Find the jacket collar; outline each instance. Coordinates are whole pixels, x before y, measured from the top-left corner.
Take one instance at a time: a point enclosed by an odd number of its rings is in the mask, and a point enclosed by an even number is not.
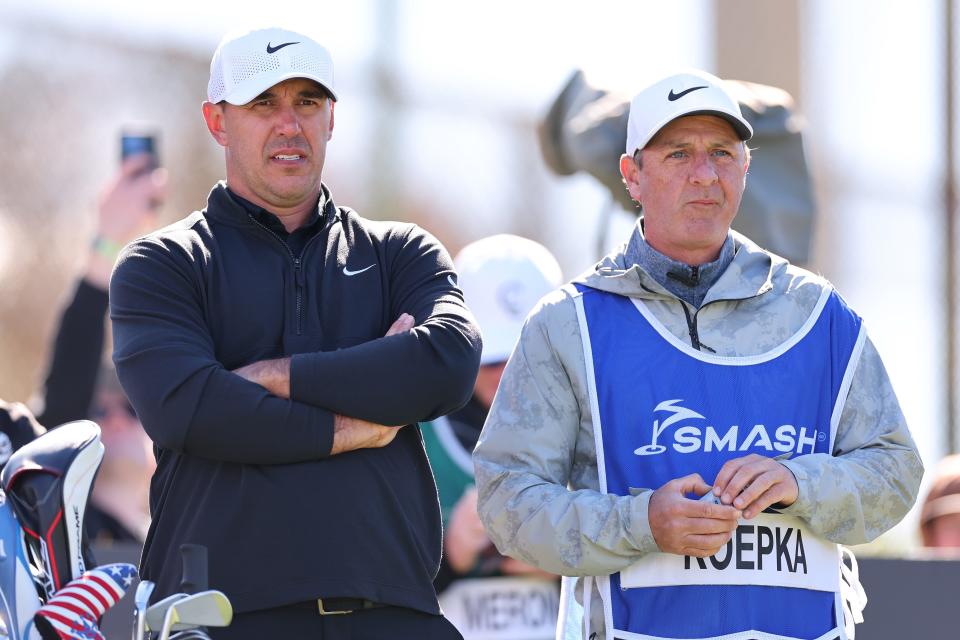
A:
[[[701,306],[717,300],[744,300],[761,295],[773,287],[772,281],[776,272],[786,267],[787,263],[784,259],[765,251],[743,235],[731,230],[735,253],[733,260],[707,293]],[[645,242],[641,222],[639,219],[628,242],[604,258],[592,269],[573,280],[593,288],[631,297],[651,299],[679,300],[668,291],[650,274],[637,264],[628,264],[627,255],[638,255],[638,243]]]
[[[256,226],[251,213],[228,189],[225,181],[220,180],[212,189],[208,196],[207,205],[203,212],[206,217],[212,220],[234,226]],[[321,191],[318,203],[317,215],[323,216],[322,226],[326,226],[331,223],[337,218],[338,210],[326,185],[321,184]]]

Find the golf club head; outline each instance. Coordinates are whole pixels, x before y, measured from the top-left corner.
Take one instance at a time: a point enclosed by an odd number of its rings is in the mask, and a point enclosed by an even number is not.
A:
[[[144,580],[139,583],[135,593],[134,600],[135,607],[139,610],[146,611],[148,605],[149,599],[153,592],[156,584],[150,581]]]
[[[172,626],[173,631],[196,627],[224,627],[229,625],[232,620],[233,612],[231,603],[225,594],[216,590],[208,590],[187,597],[175,603],[172,608],[172,616],[177,618]]]
[[[229,625],[232,620],[233,611],[230,601],[221,591],[209,590],[185,597],[173,603],[167,610],[161,631],[160,640],[168,640],[172,631],[188,629],[198,627],[224,627]]]
[[[148,581],[141,581],[136,590],[134,598],[134,627],[133,640],[144,640],[146,629],[145,617],[150,597],[155,587],[155,583]]]
[[[164,619],[169,608],[175,603],[187,597],[187,594],[179,593],[167,597],[155,603],[147,609],[144,617],[145,621],[146,630],[151,631],[160,631],[163,625]]]

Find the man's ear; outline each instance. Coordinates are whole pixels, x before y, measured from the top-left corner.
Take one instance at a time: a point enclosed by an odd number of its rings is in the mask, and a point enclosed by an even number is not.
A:
[[[642,204],[639,183],[639,175],[640,171],[633,157],[624,153],[620,159],[620,172],[628,192],[633,200]]]
[[[205,122],[210,133],[215,140],[222,146],[227,147],[227,134],[224,121],[224,106],[220,103],[212,103],[208,101],[204,101],[202,105],[202,111]]]
[[[332,99],[328,99],[330,108],[330,116],[328,134],[328,141],[332,138],[332,134],[334,127],[334,114],[335,106],[336,102]]]

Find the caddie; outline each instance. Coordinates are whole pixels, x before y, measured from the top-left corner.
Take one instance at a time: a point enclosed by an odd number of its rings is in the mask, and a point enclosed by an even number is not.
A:
[[[642,216],[627,242],[580,277],[544,298],[527,321],[474,453],[480,516],[499,551],[565,577],[558,638],[826,640],[851,637],[865,599],[842,545],[869,542],[898,522],[914,503],[924,468],[878,353],[866,333],[863,322],[826,279],[792,265],[730,229],[746,184],[752,129],[721,80],[701,71],[686,71],[655,82],[633,98],[620,170],[630,196],[642,207]]]

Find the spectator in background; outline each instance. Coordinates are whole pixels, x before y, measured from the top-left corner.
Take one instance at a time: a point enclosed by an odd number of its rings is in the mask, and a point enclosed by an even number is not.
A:
[[[932,485],[923,503],[920,519],[920,529],[923,546],[928,548],[951,549],[960,554],[960,453],[944,457],[936,468]]]
[[[124,541],[143,542],[149,522],[148,499],[149,480],[155,464],[150,451],[150,443],[135,413],[120,387],[111,364],[103,362],[109,278],[120,249],[127,243],[157,226],[157,212],[166,195],[166,171],[152,167],[152,158],[145,153],[126,158],[113,179],[104,187],[98,202],[98,218],[96,235],[87,252],[85,269],[60,320],[42,393],[33,403],[39,423],[49,428],[74,420],[89,418],[100,424],[105,449],[104,458],[93,489],[86,519],[87,534],[91,542]]]
[[[465,300],[476,318],[483,337],[481,365],[470,402],[459,411],[421,426],[428,455],[437,483],[444,526],[444,556],[435,583],[445,613],[467,640],[497,631],[503,637],[527,640],[553,637],[558,606],[558,586],[555,578],[523,562],[499,554],[485,532],[478,514],[471,456],[500,381],[507,360],[519,336],[525,318],[540,298],[561,284],[561,269],[546,247],[525,238],[503,234],[482,239],[463,248],[454,261]],[[517,604],[506,617],[491,609],[502,608],[495,603],[509,601]],[[523,580],[505,578],[488,580],[499,576],[526,576]]]
[[[1,471],[14,451],[46,432],[26,406],[15,402],[11,403],[0,399],[0,469]]]
[[[156,212],[165,198],[166,174],[163,169],[149,170],[152,160],[147,154],[141,154],[124,160],[118,173],[104,188],[99,198],[97,232],[87,251],[84,272],[77,285],[72,299],[63,312],[55,340],[42,395],[31,403],[40,423],[50,428],[69,421],[89,417],[104,346],[109,278],[120,249],[128,242],[156,227]]]
[[[86,530],[91,543],[102,545],[117,542],[144,542],[150,521],[149,500],[150,479],[155,468],[155,463],[149,439],[119,383],[114,367],[105,362],[100,369],[94,400],[90,412],[90,418],[99,424],[103,443],[105,447],[104,458],[92,490],[90,504],[85,521]]]

